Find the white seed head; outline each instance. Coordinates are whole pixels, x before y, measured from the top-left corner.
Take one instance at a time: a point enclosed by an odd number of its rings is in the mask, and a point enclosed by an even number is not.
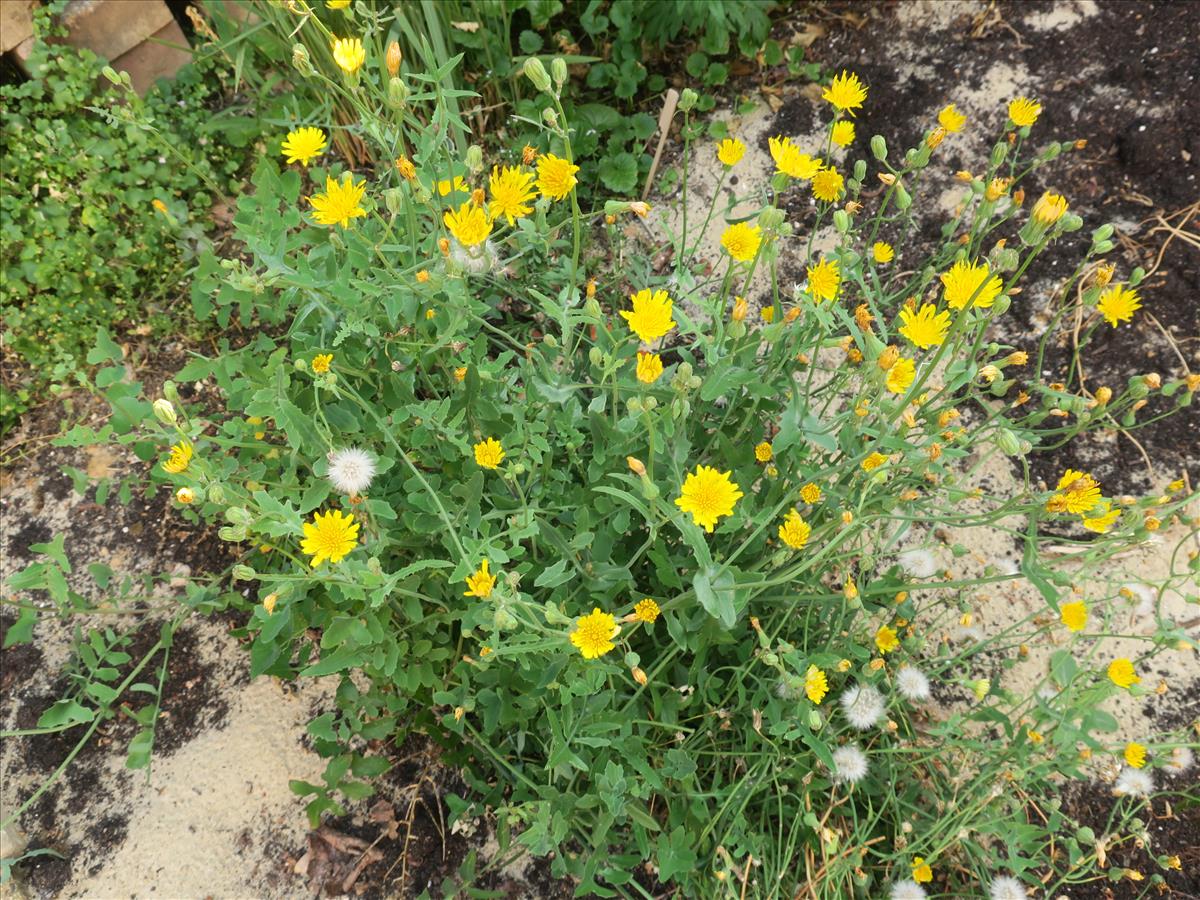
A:
[[[899,563],[902,569],[911,577],[923,579],[931,577],[939,571],[936,559],[930,551],[922,549],[914,549],[902,553],[899,558]]]
[[[890,900],[925,900],[927,895],[924,889],[914,881],[908,880],[903,880],[897,882],[892,885],[890,893]]]
[[[832,755],[835,764],[834,779],[837,783],[858,783],[868,772],[868,760],[866,756],[857,744],[849,744],[834,751]]]
[[[1120,772],[1113,789],[1113,793],[1118,796],[1146,797],[1153,793],[1155,789],[1152,774],[1145,770],[1126,767]]]
[[[1181,746],[1173,749],[1170,758],[1165,764],[1166,769],[1173,775],[1181,774],[1191,768],[1194,764],[1195,760],[1195,755],[1189,747]]]
[[[375,462],[367,451],[352,447],[334,451],[330,454],[327,478],[337,491],[352,496],[362,494],[370,485],[376,472]]]
[[[895,682],[897,691],[908,700],[915,701],[923,701],[930,698],[930,685],[928,679],[922,671],[912,666],[904,666],[896,673]]]
[[[884,715],[885,707],[883,696],[874,687],[855,684],[848,688],[841,694],[839,701],[850,725],[856,729],[865,731],[877,725]]]
[[[991,883],[989,890],[990,900],[1027,900],[1027,894],[1025,888],[1017,879],[1007,876],[1003,876],[994,879]]]

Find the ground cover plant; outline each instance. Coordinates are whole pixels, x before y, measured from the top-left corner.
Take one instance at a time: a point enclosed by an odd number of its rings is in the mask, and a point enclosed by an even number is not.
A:
[[[210,136],[204,127],[221,88],[210,64],[200,61],[140,99],[130,90],[115,89],[101,74],[106,62],[90,52],[50,43],[63,33],[53,17],[62,2],[37,10],[38,40],[28,62],[34,77],[0,87],[0,103],[5,117],[3,195],[0,199],[0,261],[4,275],[0,298],[4,308],[3,348],[6,371],[0,403],[0,427],[7,429],[24,410],[80,380],[87,384],[87,350],[94,345],[98,327],[113,330],[120,324],[160,335],[180,324],[168,307],[205,236],[205,219],[213,202],[230,190],[244,157],[237,146]]]
[[[903,153],[873,137],[871,156],[839,171],[829,159],[873,94],[848,71],[826,87],[829,129],[820,147],[771,139],[776,172],[753,217],[727,223],[719,269],[694,264],[697,225],[723,210],[687,210],[661,268],[622,229],[650,210],[625,196],[580,206],[571,121],[559,101],[567,64],[530,62],[525,75],[552,110],[533,144],[485,151],[440,97],[445,71],[400,73],[386,44],[374,60],[354,37],[329,33],[331,66],[300,57],[296,68],[354,112],[355,135],[396,156],[368,179],[331,158],[328,132],[300,120],[261,163],[234,220],[247,254],[208,271],[196,290],[201,310],[271,327],[246,346],[193,361],[175,380],[215,382],[225,410],[187,403],[171,383],[161,397],[138,399],[123,387],[118,418],[101,433],[77,428],[66,443],[112,438],[155,460],[154,485],[170,485],[179,515],[212,520],[243,554],[233,590],[197,585],[191,606],[248,608],[251,671],[287,677],[337,677],[339,706],[309,728],[330,763],[322,784],[296,783],[315,819],[365,794],[388,763],[378,746],[416,729],[441,742],[472,788],[453,812],[494,809],[503,834],[580,880],[580,894],[649,895],[674,884],[684,896],[1026,896],[1100,878],[1162,880],[1156,872],[1101,871],[1102,842],[1055,807],[1061,784],[1100,759],[1120,766],[1117,832],[1138,839],[1147,798],[1175,785],[1192,762],[1186,733],[1115,745],[1102,699],[1149,690],[1153,658],[1194,642],[1158,610],[1166,591],[1194,579],[1197,558],[1181,543],[1177,567],[1151,600],[1156,628],[1137,655],[1109,658],[1099,638],[1116,631],[1118,584],[1085,590],[1089,575],[1185,512],[1192,493],[1183,480],[1148,498],[1115,497],[1086,472],[1069,470],[1044,487],[1028,475],[1027,458],[1107,423],[1137,431],[1151,393],[1185,406],[1198,383],[1149,373],[1112,388],[1040,381],[1041,357],[1056,331],[1082,317],[1080,356],[1094,334],[1138,315],[1140,274],[1109,267],[1111,227],[1091,225],[1091,249],[1058,299],[1055,324],[1024,347],[993,345],[986,332],[1049,244],[1084,225],[1063,196],[1022,197],[1022,179],[1075,149],[1037,135],[1038,101],[1003,97],[991,122],[965,122],[951,106]],[[1021,574],[1039,586],[1047,607],[984,640],[970,639],[969,592],[1016,576],[995,569],[971,576],[936,571],[923,544],[924,526],[994,525],[1022,545]],[[924,173],[964,127],[995,131],[993,154],[962,178],[963,202],[930,259],[905,258]],[[1014,692],[983,658],[1048,638],[1062,644],[1033,695]],[[1016,493],[993,495],[974,476],[994,457],[1017,459],[1025,475]],[[732,177],[746,151],[736,137],[685,147]],[[794,195],[814,197],[813,216],[796,230],[780,209]],[[801,258],[806,281],[791,287],[776,277],[782,259]],[[952,687],[966,693],[933,718],[923,704]],[[1070,567],[1049,561],[1045,534],[1073,551]],[[756,272],[769,273],[766,304],[747,300]],[[43,563],[23,584],[51,587],[53,566]],[[813,249],[827,224],[837,237],[826,251]]]

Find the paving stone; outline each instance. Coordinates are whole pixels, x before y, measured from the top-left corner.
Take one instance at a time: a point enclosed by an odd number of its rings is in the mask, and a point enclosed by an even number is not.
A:
[[[133,88],[140,94],[144,94],[158,78],[173,76],[183,65],[191,61],[192,55],[187,49],[188,42],[178,24],[173,20],[148,39],[111,62],[112,67],[118,72],[125,71],[129,73]],[[158,41],[163,41],[179,46],[168,46]]]
[[[32,36],[33,30],[31,10],[34,0],[0,0],[0,52],[8,52]]]
[[[62,20],[69,30],[66,42],[77,47],[85,47],[111,62],[136,47],[148,38],[174,22],[173,14],[162,0],[72,0],[63,12]]]

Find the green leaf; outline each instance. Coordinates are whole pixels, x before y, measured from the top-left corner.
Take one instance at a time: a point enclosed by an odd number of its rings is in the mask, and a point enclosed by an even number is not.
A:
[[[736,622],[737,614],[735,603],[734,581],[731,573],[727,570],[718,574],[716,567],[711,567],[697,573],[693,581],[693,587],[700,603],[709,614],[720,621],[727,628],[732,628]]]
[[[112,340],[107,330],[101,326],[97,328],[95,345],[87,354],[86,359],[89,364],[96,365],[106,362],[120,362],[124,356],[121,347]]]
[[[659,870],[658,879],[665,884],[669,883],[676,875],[690,872],[695,869],[698,857],[693,847],[693,837],[681,825],[671,831],[670,835],[660,835],[657,842],[657,859]]]
[[[27,607],[22,609],[16,621],[11,624],[4,635],[3,650],[18,644],[28,643],[32,640],[34,627],[38,621],[38,611]]]
[[[48,556],[55,561],[64,572],[70,573],[72,568],[65,552],[65,534],[59,532],[50,542],[33,544],[28,547],[30,551]]]
[[[568,560],[564,557],[559,560],[539,574],[534,583],[535,587],[555,588],[573,579],[576,573],[574,567],[568,568]]]
[[[37,728],[52,728],[67,725],[74,725],[90,722],[96,716],[92,709],[85,707],[73,700],[64,700],[58,701],[41,715],[37,722]]]
[[[638,164],[632,153],[624,152],[611,156],[607,156],[602,159],[598,168],[600,178],[605,187],[617,194],[628,194],[633,191],[637,184]]]

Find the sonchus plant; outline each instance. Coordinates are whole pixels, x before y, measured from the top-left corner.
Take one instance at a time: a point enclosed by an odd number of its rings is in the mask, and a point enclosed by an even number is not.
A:
[[[495,814],[502,845],[514,840],[578,881],[580,895],[652,897],[671,884],[685,897],[1025,896],[1104,876],[1096,836],[1076,826],[1053,802],[1064,780],[1107,774],[1124,796],[1108,840],[1144,839],[1145,806],[1192,762],[1186,736],[1148,733],[1135,747],[1117,743],[1104,701],[1130,702],[1148,690],[1155,655],[1195,651],[1195,641],[1163,613],[1162,598],[1196,574],[1196,554],[1183,545],[1142,629],[1119,655],[1106,643],[1124,609],[1113,557],[1185,518],[1191,491],[1180,482],[1149,498],[1116,497],[1087,472],[1069,471],[1049,486],[1032,481],[1027,457],[1099,428],[1138,429],[1150,394],[1189,405],[1198,379],[1145,376],[1090,392],[1076,379],[1048,385],[1039,376],[1053,334],[1074,327],[1083,355],[1096,328],[1119,327],[1138,313],[1140,272],[1115,271],[1111,226],[1097,227],[1085,256],[1054,298],[1050,326],[1023,346],[1003,346],[988,336],[1041,252],[1084,223],[1056,193],[1023,205],[1022,181],[1071,147],[1033,140],[1040,104],[1019,97],[997,123],[970,123],[951,105],[897,161],[878,135],[868,159],[838,170],[831,151],[849,141],[870,88],[846,71],[827,87],[828,135],[819,147],[772,137],[773,175],[749,201],[758,211],[728,225],[715,270],[693,261],[699,231],[675,235],[674,271],[655,277],[644,254],[623,244],[618,219],[648,214],[648,204],[618,198],[588,212],[577,201],[572,129],[557,101],[568,67],[531,58],[524,73],[550,101],[538,146],[481,148],[446,102],[442,67],[406,68],[380,31],[326,33],[319,17],[305,19],[294,77],[317,79],[349,116],[335,142],[327,125],[298,121],[261,165],[234,221],[246,253],[207,272],[196,302],[269,325],[244,346],[192,361],[176,380],[215,383],[228,413],[187,408],[166,385],[155,479],[173,486],[181,517],[210,521],[245,554],[232,576],[257,587],[257,602],[231,590],[225,602],[248,610],[252,674],[338,678],[338,710],[312,723],[318,749],[332,758],[323,785],[296,783],[314,819],[372,791],[367,779],[388,766],[384,743],[422,732],[464,770],[469,796],[449,799],[455,815]],[[921,179],[956,131],[1002,124],[1004,132],[977,175],[961,173],[963,200],[931,253],[915,259]],[[937,531],[994,527],[1021,542],[1021,564],[936,563]],[[983,591],[1017,583],[1035,586],[1042,606],[985,633],[973,619]],[[372,143],[394,166],[349,172],[326,149],[349,138]],[[734,137],[691,154],[727,174],[747,162]],[[1056,648],[1026,687],[1012,679],[1012,667],[1037,645]],[[782,206],[794,194],[813,196],[813,218],[793,229]],[[1013,470],[1012,489],[984,489],[978,474],[990,462]],[[1070,563],[1049,564],[1043,534],[1051,526]],[[781,290],[782,260],[804,269],[804,283]],[[753,276],[770,275],[762,298]]]

